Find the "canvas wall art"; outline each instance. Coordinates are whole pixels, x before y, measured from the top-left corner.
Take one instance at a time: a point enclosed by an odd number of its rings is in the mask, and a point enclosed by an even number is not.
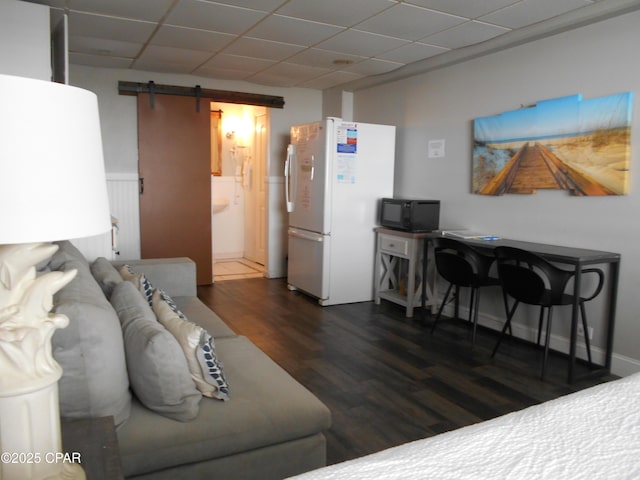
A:
[[[529,194],[534,193],[539,189],[564,189],[575,195],[624,195],[628,193],[628,183],[630,159],[631,117],[633,96],[630,92],[583,100],[581,94],[539,102],[535,105],[489,117],[474,119],[473,171],[472,188],[474,193],[488,195],[502,195],[506,193]]]

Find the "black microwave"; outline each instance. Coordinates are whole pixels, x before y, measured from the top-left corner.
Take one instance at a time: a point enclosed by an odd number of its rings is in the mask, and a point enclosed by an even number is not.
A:
[[[409,232],[430,232],[439,229],[440,200],[434,200],[406,199],[394,198],[382,198],[379,211],[379,222],[381,226],[393,229],[401,230]]]

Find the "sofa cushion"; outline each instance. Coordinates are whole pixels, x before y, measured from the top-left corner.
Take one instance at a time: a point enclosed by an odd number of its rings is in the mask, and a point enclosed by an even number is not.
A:
[[[131,402],[124,352],[122,333],[117,315],[90,272],[88,264],[80,252],[69,242],[59,242],[60,247],[49,263],[51,270],[66,271],[76,268],[78,272],[75,279],[55,294],[53,312],[69,316],[69,324],[66,328],[56,330],[52,339],[53,356],[63,369],[63,374],[59,382],[60,415],[72,419],[113,415],[115,424],[119,426],[128,418]]]
[[[186,257],[176,257],[172,258],[161,258],[130,260],[124,261],[116,260],[113,262],[117,269],[124,264],[128,264],[135,271],[139,271],[144,272],[149,281],[158,288],[161,288],[173,297],[178,296],[189,296],[193,297],[197,296],[196,270],[196,265],[194,261]]]
[[[103,257],[99,257],[91,264],[90,269],[93,276],[103,291],[108,300],[115,286],[123,281],[122,277],[110,261]]]
[[[127,366],[131,385],[138,399],[147,407],[167,417],[182,421],[192,420],[198,413],[201,396],[192,380],[184,354],[176,339],[157,321],[153,312],[134,285],[130,282],[122,282],[114,288],[111,301],[120,319],[123,331]]]
[[[124,476],[128,477],[169,467],[218,458],[311,436],[330,427],[330,412],[326,406],[245,337],[216,338],[216,347],[219,358],[225,363],[225,372],[232,383],[233,392],[232,401],[221,402],[206,398],[202,399],[198,416],[188,424],[174,422],[156,414],[134,402],[130,420],[117,432]]]
[[[186,296],[172,296],[173,301],[186,317],[195,321],[216,339],[219,338],[236,336],[236,334],[219,316],[205,305],[201,300],[196,297]]]
[[[58,249],[49,261],[49,269],[55,271],[61,271],[66,262],[70,262],[82,265],[88,268],[89,264],[81,252],[69,241],[65,240],[65,241],[52,242],[59,247]]]
[[[222,365],[216,357],[213,338],[203,328],[188,320],[178,308],[170,297],[160,290],[156,289],[153,294],[152,306],[158,321],[174,335],[183,350],[193,379],[199,391],[205,396],[224,400],[228,400],[228,385],[222,369]]]

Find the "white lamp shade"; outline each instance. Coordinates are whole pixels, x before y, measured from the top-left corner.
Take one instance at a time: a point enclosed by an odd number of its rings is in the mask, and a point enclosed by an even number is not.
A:
[[[94,93],[78,88],[56,83],[14,76],[0,75],[0,244],[43,242],[91,236],[108,231],[111,227],[97,99]]]

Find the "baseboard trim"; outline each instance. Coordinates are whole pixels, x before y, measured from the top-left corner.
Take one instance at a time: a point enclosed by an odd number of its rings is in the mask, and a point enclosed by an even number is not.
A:
[[[611,372],[616,375],[623,377],[640,372],[640,360],[635,359],[618,354],[613,351],[612,360]],[[512,324],[513,334],[516,338],[535,342],[537,338],[537,329],[531,328],[525,325],[516,323]],[[504,318],[499,318],[480,313],[478,320],[478,324],[484,327],[494,330],[499,331],[503,328],[504,322]],[[550,348],[557,351],[568,354],[570,349],[570,343],[569,338],[553,334],[551,334]],[[591,350],[593,361],[598,364],[604,364],[605,360],[605,352],[602,348],[592,345]],[[587,357],[586,346],[584,342],[579,339],[576,346],[576,357],[586,359]],[[452,316],[454,312],[454,305],[447,305],[443,311],[443,315]],[[468,309],[461,305],[459,309],[459,314],[461,318],[468,318]]]

